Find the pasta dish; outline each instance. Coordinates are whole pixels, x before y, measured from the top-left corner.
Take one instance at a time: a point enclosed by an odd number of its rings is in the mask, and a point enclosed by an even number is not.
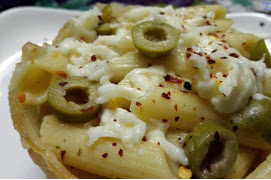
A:
[[[231,28],[232,23],[231,19],[225,19],[226,9],[218,5],[186,7],[186,8],[135,6],[116,4],[102,4],[98,3],[93,8],[77,17],[70,19],[60,30],[52,44],[43,43],[42,47],[29,42],[22,47],[22,61],[17,64],[9,88],[9,99],[11,114],[15,127],[20,134],[22,143],[35,163],[39,165],[49,178],[180,178],[184,179],[199,178],[271,178],[271,161],[270,157],[271,129],[271,58],[264,40],[254,35],[238,32]]]

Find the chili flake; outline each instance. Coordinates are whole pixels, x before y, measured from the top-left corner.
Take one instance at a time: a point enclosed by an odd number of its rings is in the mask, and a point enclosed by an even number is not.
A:
[[[163,124],[164,123],[167,123],[168,120],[166,119],[162,119]]]
[[[191,54],[190,53],[186,53],[186,57],[188,60],[191,56]]]
[[[61,159],[63,162],[66,152],[66,151],[61,151]]]
[[[161,96],[166,99],[171,99],[166,93],[162,93],[162,95]]]
[[[178,111],[178,105],[176,103],[174,106],[175,111]]]
[[[175,122],[178,122],[179,118],[179,116],[175,117]]]
[[[238,58],[239,58],[239,55],[235,53],[231,53],[229,54],[231,57]]]
[[[116,143],[112,143],[112,146],[116,146],[118,144]]]
[[[121,158],[123,155],[123,150],[121,149],[120,148],[118,153]]]
[[[68,84],[68,82],[64,81],[65,82],[61,82],[60,81],[59,86],[63,86],[62,87]]]
[[[211,59],[209,61],[208,59],[208,64],[212,64],[216,63],[216,61]]]
[[[108,154],[109,153],[106,153],[102,154],[103,159],[104,158],[107,158]]]
[[[21,92],[19,94],[18,92],[17,98],[18,96],[19,103],[24,103],[26,99],[26,97],[25,93]]]
[[[220,57],[220,59],[229,59],[226,57]]]
[[[165,81],[173,83],[177,83],[178,84],[182,83],[182,80],[179,79],[170,75],[165,75],[167,76],[164,76]]]
[[[218,50],[216,49],[211,52],[212,53],[214,53]]]
[[[66,78],[67,76],[67,74],[63,71],[56,71],[56,74],[61,77]]]
[[[92,55],[91,57],[91,61],[95,62],[97,59],[95,55]]]
[[[141,106],[142,104],[140,102],[136,102],[136,106]]]

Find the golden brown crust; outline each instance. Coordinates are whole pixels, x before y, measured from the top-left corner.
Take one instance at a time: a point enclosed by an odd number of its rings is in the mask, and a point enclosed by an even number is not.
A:
[[[28,149],[30,156],[36,164],[40,166],[45,173],[46,173],[48,177],[71,178],[76,178],[72,173],[65,168],[65,167],[57,158],[52,152],[47,149],[45,144],[40,140],[39,135],[39,123],[37,123],[38,116],[39,116],[38,112],[37,107],[29,106],[22,104],[18,102],[17,93],[18,95],[18,89],[16,89],[16,83],[14,79],[14,73],[10,83],[9,92],[9,99],[10,111],[13,122],[15,129],[19,132],[21,139],[22,144],[24,148]],[[20,64],[17,64],[15,71],[20,66]]]

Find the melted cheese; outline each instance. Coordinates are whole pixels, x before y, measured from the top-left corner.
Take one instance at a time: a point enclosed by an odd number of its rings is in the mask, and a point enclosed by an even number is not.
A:
[[[100,126],[95,127],[91,127],[88,131],[89,139],[88,145],[91,146],[96,141],[100,138],[105,137],[110,137],[119,139],[126,145],[131,145],[138,144],[141,142],[146,130],[146,123],[138,119],[135,115],[131,113],[126,110],[119,108],[115,110],[105,109],[102,115],[101,119]]]

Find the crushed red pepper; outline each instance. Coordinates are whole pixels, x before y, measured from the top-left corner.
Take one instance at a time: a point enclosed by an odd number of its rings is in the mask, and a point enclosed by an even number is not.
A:
[[[107,158],[108,154],[109,153],[106,153],[102,154],[103,159],[104,158]]]
[[[141,106],[142,104],[140,102],[136,102],[136,106]]]
[[[63,162],[66,152],[66,151],[61,151],[60,155],[61,153],[61,159]]]
[[[175,122],[178,122],[179,118],[179,116],[175,117]]]
[[[165,81],[173,83],[181,84],[182,82],[183,81],[179,79],[170,75],[165,75],[167,76],[164,76]]]
[[[178,111],[178,105],[176,103],[174,106],[175,111]]]
[[[56,71],[56,74],[61,77],[66,78],[67,76],[67,74],[63,71]]]
[[[91,61],[95,62],[97,59],[95,55],[92,55],[91,57]]]
[[[166,99],[171,99],[166,93],[162,93],[162,95],[161,96]]]
[[[163,124],[164,123],[167,123],[168,120],[166,119],[162,119]]]
[[[239,55],[235,53],[231,53],[229,54],[231,57],[238,58],[239,58]]]
[[[123,155],[123,150],[121,149],[120,148],[118,153],[121,158]]]
[[[26,97],[25,93],[21,92],[19,94],[18,92],[17,98],[18,96],[19,103],[24,103],[26,99]]]
[[[60,81],[59,86],[63,86],[62,87],[68,84],[68,82],[64,81],[65,82],[61,82]]]

